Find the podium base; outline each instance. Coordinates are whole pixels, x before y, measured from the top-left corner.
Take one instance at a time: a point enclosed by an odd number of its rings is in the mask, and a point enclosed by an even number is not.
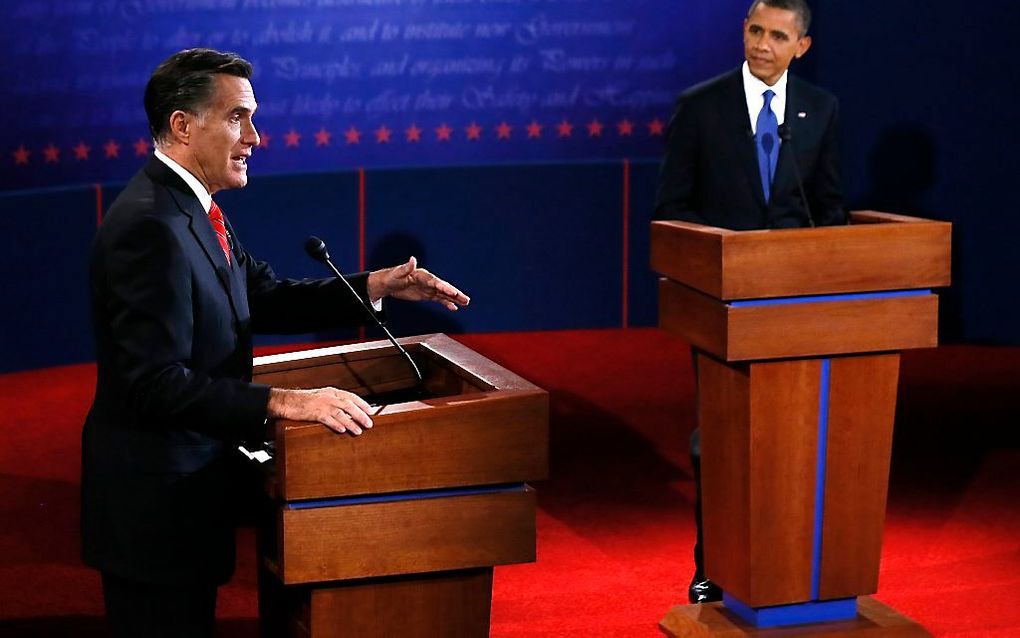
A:
[[[493,567],[466,570],[306,585],[285,586],[267,574],[260,593],[260,638],[437,638],[487,638],[489,634]]]
[[[659,624],[661,632],[669,638],[735,638],[759,636],[772,638],[791,637],[807,637],[828,638],[849,637],[914,638],[929,637],[933,636],[920,625],[871,597],[859,597],[858,602],[858,615],[856,620],[799,625],[782,628],[757,628],[747,623],[719,603],[696,605],[682,605],[672,608]]]

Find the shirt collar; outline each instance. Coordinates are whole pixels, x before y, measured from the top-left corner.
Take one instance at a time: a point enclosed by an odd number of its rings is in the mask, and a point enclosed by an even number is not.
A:
[[[760,98],[765,91],[770,89],[775,93],[777,97],[782,97],[785,101],[788,79],[788,69],[784,71],[781,76],[774,85],[770,86],[750,73],[748,61],[747,63],[746,59],[742,66],[743,85],[747,95],[756,95]]]
[[[756,133],[756,120],[764,104],[764,92],[771,89],[775,94],[771,102],[771,107],[776,116],[779,125],[784,125],[787,99],[788,70],[783,73],[775,85],[769,86],[751,74],[746,60],[742,66],[742,76],[749,121],[752,133]]]
[[[206,189],[198,179],[185,168],[162,152],[158,148],[154,150],[154,156],[165,164],[185,181],[185,182],[192,190],[200,202],[207,215],[212,205],[212,198]]]

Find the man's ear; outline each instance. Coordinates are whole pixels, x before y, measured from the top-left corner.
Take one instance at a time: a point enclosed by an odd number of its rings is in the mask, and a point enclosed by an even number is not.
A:
[[[812,37],[807,35],[801,38],[800,38],[797,44],[797,49],[795,55],[796,58],[800,58],[809,50],[812,43]]]
[[[190,141],[190,134],[192,130],[193,118],[191,114],[181,110],[176,110],[170,115],[169,122],[169,136],[176,142],[187,145]]]

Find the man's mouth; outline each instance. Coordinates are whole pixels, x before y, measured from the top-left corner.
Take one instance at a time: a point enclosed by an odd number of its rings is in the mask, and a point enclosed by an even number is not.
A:
[[[242,167],[246,168],[248,156],[246,155],[239,155],[232,157],[232,161],[236,164]]]

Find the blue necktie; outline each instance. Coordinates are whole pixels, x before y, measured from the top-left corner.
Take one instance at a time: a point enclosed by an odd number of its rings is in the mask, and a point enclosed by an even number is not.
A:
[[[778,156],[778,123],[777,118],[771,107],[771,102],[775,94],[772,90],[766,90],[763,95],[764,99],[764,104],[757,118],[755,139],[760,173],[765,201],[769,203],[771,186],[775,173]]]

